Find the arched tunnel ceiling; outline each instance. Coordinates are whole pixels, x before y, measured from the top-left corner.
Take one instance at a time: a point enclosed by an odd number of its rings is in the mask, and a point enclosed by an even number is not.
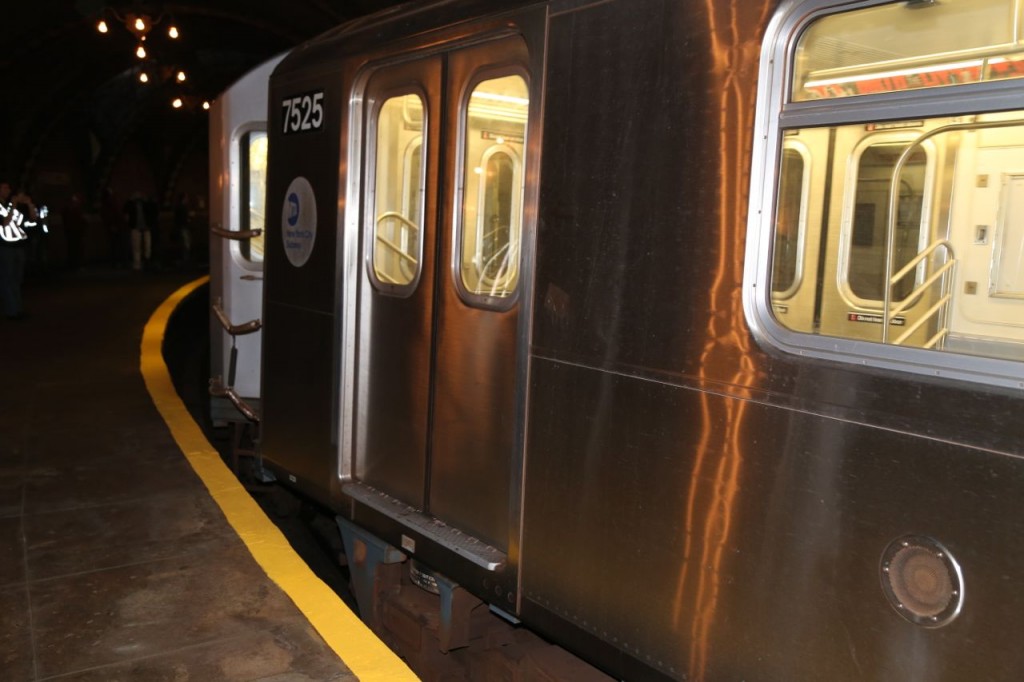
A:
[[[47,139],[72,129],[71,139],[84,140],[79,155],[102,167],[102,155],[111,156],[131,135],[182,144],[206,128],[201,112],[188,106],[214,97],[237,78],[266,59],[350,19],[400,3],[395,0],[209,0],[169,2],[105,2],[101,0],[38,0],[6,4],[0,27],[0,71],[3,75],[0,111],[0,175],[17,183],[31,177],[36,152]],[[155,78],[145,87],[137,81],[140,62],[133,54],[137,39],[116,17],[143,13],[161,21],[150,32],[146,42],[150,55],[147,69]],[[160,78],[181,67],[189,76],[184,85]],[[168,102],[179,93],[186,96],[186,111],[175,111]],[[179,27],[182,36],[175,42],[166,37],[166,28],[172,21]],[[95,28],[101,16],[110,24],[110,32],[102,36]]]

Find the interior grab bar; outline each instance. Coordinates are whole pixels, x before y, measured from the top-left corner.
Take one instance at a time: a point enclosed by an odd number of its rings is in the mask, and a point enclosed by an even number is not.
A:
[[[261,319],[256,319],[237,325],[232,324],[222,307],[220,299],[211,306],[219,321],[227,333],[232,336],[237,336],[250,334],[259,331],[262,326]]]
[[[954,267],[956,262],[953,258],[945,263],[939,268],[920,285],[913,290],[902,302],[890,310],[889,316],[894,317],[916,303],[928,288]]]
[[[233,388],[224,386],[220,376],[210,380],[209,391],[211,396],[219,398],[227,398],[242,415],[251,422],[258,424],[260,420],[259,416],[254,408],[243,400]]]
[[[397,219],[397,220],[413,230],[419,231],[419,226],[401,213],[396,211],[390,211],[382,214],[376,220],[377,224],[379,224],[385,220],[390,219]]]
[[[417,259],[411,256],[403,250],[396,244],[377,234],[377,240],[382,243],[395,253],[401,258],[414,265],[417,265]]]
[[[907,328],[902,334],[893,341],[893,345],[900,345],[930,319],[938,313],[941,308],[951,300],[951,295],[947,293],[940,299],[914,323]],[[944,337],[946,330],[944,327],[940,332]],[[933,337],[933,340],[937,342],[938,338]]]
[[[210,226],[210,233],[221,238],[231,240],[242,241],[252,239],[260,236],[264,233],[262,229],[244,230],[224,230],[219,222]]]

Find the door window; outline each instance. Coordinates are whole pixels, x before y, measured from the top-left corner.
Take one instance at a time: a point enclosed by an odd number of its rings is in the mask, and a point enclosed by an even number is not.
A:
[[[494,300],[511,297],[516,290],[519,274],[523,195],[523,159],[529,99],[526,80],[518,74],[480,81],[472,90],[465,108],[463,186],[459,271],[462,287],[470,298],[486,305]]]
[[[806,191],[808,173],[807,164],[803,153],[795,148],[788,147],[783,150],[782,168],[780,176],[779,198],[775,237],[772,278],[772,290],[774,298],[783,299],[791,295],[796,288],[801,268],[805,229],[807,196]]]
[[[423,99],[417,94],[403,94],[388,98],[378,110],[375,127],[375,152],[374,157],[372,270],[376,284],[394,292],[408,291],[414,286],[419,274],[422,248],[421,225],[423,211],[425,172],[423,149],[424,135]]]
[[[908,144],[887,142],[870,145],[862,150],[858,162],[852,205],[852,228],[846,238],[847,259],[846,282],[854,296],[865,301],[884,301],[885,295],[890,228],[892,232],[892,263],[887,272],[897,272],[917,256],[922,247],[922,236],[928,236],[922,228],[926,189],[927,153],[923,147],[917,147],[906,160],[897,182],[898,190],[895,221],[889,221],[890,184],[895,167]],[[915,277],[903,277],[893,285],[892,300],[902,301],[915,288]]]
[[[239,241],[239,249],[243,258],[253,263],[263,263],[264,253],[265,203],[266,169],[268,142],[266,131],[251,131],[242,137],[240,143],[240,157],[242,161],[242,180],[240,184],[241,198],[240,205],[240,231],[258,230],[262,233],[250,239]]]

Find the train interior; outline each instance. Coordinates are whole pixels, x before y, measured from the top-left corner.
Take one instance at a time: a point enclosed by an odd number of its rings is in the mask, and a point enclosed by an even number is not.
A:
[[[982,114],[917,118],[784,130],[779,175],[776,222],[772,267],[772,305],[777,321],[795,331],[1006,359],[1021,359],[1024,346],[1024,110]],[[867,94],[898,92],[1015,78],[1024,75],[1024,56],[1013,37],[1021,20],[1004,2],[985,2],[974,11],[987,15],[992,23],[946,17],[943,25],[957,30],[928,30],[934,8],[907,13],[900,3],[831,17],[814,24],[801,40],[793,86],[793,101],[841,100]],[[921,20],[912,43],[889,22],[897,10],[901,24]],[[894,54],[894,43],[910,54]]]

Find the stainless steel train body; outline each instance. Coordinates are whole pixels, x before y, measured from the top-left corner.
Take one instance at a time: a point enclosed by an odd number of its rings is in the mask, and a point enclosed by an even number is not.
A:
[[[405,6],[342,27],[294,51],[271,76],[262,455],[278,474],[399,555],[416,560],[619,677],[724,680],[1016,680],[1023,674],[1024,442],[1024,278],[1019,195],[1024,169],[1024,88],[1019,79],[1021,10],[1013,0],[845,1],[553,0],[549,2],[446,2]]]
[[[254,410],[259,410],[263,273],[263,242],[267,140],[266,128],[268,79],[273,69],[283,59],[282,54],[264,63],[241,78],[213,101],[210,113],[210,195],[211,235],[210,246],[211,308],[211,378]],[[214,396],[211,401],[211,416],[216,424],[247,419],[226,397]]]

